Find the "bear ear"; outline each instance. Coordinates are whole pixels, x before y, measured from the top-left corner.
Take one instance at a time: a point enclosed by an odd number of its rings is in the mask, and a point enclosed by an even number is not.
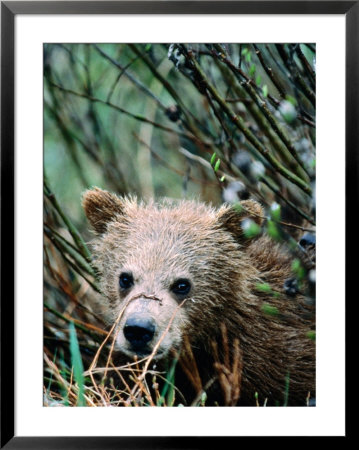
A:
[[[264,219],[264,211],[262,206],[257,202],[253,200],[243,200],[235,207],[233,206],[225,208],[223,212],[220,211],[218,219],[222,227],[223,227],[244,244],[246,242],[250,242],[251,235],[247,236],[245,231],[248,226],[249,225],[254,222],[257,226],[256,228],[261,227]]]
[[[94,189],[88,190],[83,194],[82,203],[85,213],[91,225],[97,234],[102,234],[106,231],[108,223],[114,220],[116,216],[123,214],[123,205],[121,199],[116,195],[96,187]]]

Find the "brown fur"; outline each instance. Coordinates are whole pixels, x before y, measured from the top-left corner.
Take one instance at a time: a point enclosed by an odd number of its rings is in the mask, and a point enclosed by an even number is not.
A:
[[[129,302],[119,326],[118,349],[128,357],[134,355],[121,332],[127,317],[138,310],[144,311],[155,320],[158,328],[153,345],[157,342],[171,319],[180,301],[170,290],[174,279],[183,278],[191,280],[192,286],[185,303],[175,316],[169,331],[162,341],[157,359],[159,363],[169,357],[172,350],[180,350],[184,336],[188,336],[204,384],[215,375],[212,345],[213,341],[222,342],[221,325],[225,326],[230,344],[239,339],[243,363],[239,404],[255,404],[254,395],[258,393],[259,401],[284,402],[286,379],[289,375],[289,404],[305,405],[307,394],[315,395],[315,344],[306,334],[314,328],[314,312],[303,296],[288,297],[283,290],[284,281],[292,276],[291,259],[287,252],[265,235],[248,241],[244,236],[241,225],[244,218],[250,217],[260,225],[263,219],[263,211],[259,204],[250,200],[242,202],[241,211],[225,205],[218,209],[193,201],[138,203],[134,198],[121,198],[97,188],[84,193],[83,204],[87,217],[98,236],[94,244],[95,264],[100,274],[102,292],[107,299],[108,318],[111,323],[116,319],[125,302]],[[127,293],[119,289],[119,274],[124,271],[133,273],[134,285]],[[260,283],[268,283],[273,290],[279,293],[277,297],[259,290]],[[271,315],[262,310],[264,303],[276,307],[279,314]]]

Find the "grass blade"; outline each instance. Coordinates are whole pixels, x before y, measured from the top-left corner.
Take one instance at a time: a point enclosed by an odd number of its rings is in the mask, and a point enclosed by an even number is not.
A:
[[[80,350],[74,323],[70,322],[69,328],[70,336],[70,347],[72,366],[75,382],[77,383],[79,390],[77,404],[77,406],[86,406],[84,395],[84,378],[83,374],[84,370],[80,352]]]

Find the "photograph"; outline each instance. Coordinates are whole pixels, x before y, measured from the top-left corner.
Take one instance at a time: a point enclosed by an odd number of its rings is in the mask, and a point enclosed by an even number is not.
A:
[[[43,42],[43,76],[43,407],[316,407],[316,42],[137,43]]]
[[[351,431],[347,413],[352,373],[346,362],[352,340],[347,322],[355,295],[356,221],[348,217],[358,201],[359,2],[329,1],[142,1],[1,1],[1,168],[0,449],[134,449],[234,447],[250,438],[349,437]]]

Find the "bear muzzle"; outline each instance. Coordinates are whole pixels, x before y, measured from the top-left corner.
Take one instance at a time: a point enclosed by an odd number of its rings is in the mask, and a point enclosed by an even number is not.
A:
[[[150,350],[148,344],[152,341],[155,334],[156,328],[156,324],[152,317],[142,314],[135,314],[130,315],[127,319],[123,329],[123,333],[131,348],[134,352],[142,354],[150,353]]]
[[[143,357],[151,355],[155,359],[163,359],[171,349],[177,348],[181,340],[181,333],[179,325],[179,306],[177,302],[169,296],[163,295],[159,297],[153,294],[142,294],[136,294],[128,300],[122,319],[120,322],[116,339],[117,343],[117,349],[128,356],[133,357]]]

